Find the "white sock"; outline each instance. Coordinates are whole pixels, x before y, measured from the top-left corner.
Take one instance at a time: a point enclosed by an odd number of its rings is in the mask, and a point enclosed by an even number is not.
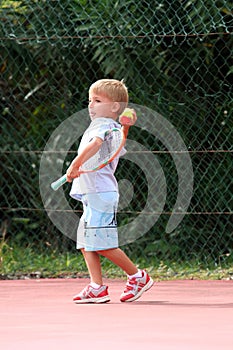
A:
[[[102,286],[101,285],[94,283],[96,282],[91,282],[90,284],[92,288],[97,289],[98,289]]]
[[[132,275],[128,275],[129,278],[141,278],[142,276],[142,271],[140,270],[138,270],[136,274]]]

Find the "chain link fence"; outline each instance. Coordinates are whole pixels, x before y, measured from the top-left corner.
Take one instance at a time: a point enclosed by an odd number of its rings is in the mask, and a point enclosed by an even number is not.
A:
[[[178,178],[171,151],[156,137],[136,126],[130,130],[130,137],[140,143],[158,159],[166,178],[167,190],[166,203],[155,225],[139,239],[123,248],[133,257],[142,256],[149,261],[186,261],[190,266],[195,259],[209,264],[232,263],[233,246],[232,196],[232,156],[233,148],[232,97],[232,76],[233,72],[232,51],[232,3],[226,0],[152,1],[110,1],[65,0],[61,1],[1,1],[0,25],[1,151],[1,238],[22,246],[29,246],[36,250],[51,248],[66,251],[76,245],[58,230],[49,219],[41,199],[39,185],[39,167],[44,148],[50,136],[59,125],[74,113],[87,107],[87,96],[89,85],[97,79],[106,78],[124,79],[129,90],[131,102],[149,108],[163,116],[178,131],[184,142],[192,162],[194,177],[194,185],[191,202],[181,223],[170,233],[166,233],[166,227],[177,197]],[[123,160],[116,177],[129,180],[133,187],[133,198],[128,207],[121,210],[118,216],[119,225],[123,225],[127,217],[134,217],[143,211],[148,190],[143,170]],[[64,164],[64,170],[74,155],[77,143],[69,151]],[[81,208],[75,207],[75,211],[81,215]]]

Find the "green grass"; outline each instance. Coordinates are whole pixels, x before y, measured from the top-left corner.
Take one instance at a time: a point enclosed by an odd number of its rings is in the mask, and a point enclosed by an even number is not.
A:
[[[74,250],[72,251],[60,252],[51,248],[38,249],[30,247],[22,247],[18,245],[10,245],[6,242],[2,241],[0,244],[0,279],[38,278],[56,278],[60,277],[65,278],[88,277],[88,272],[81,253]],[[150,260],[141,258],[134,260],[138,266],[146,269],[155,280],[194,279],[213,279],[217,280],[226,279],[233,279],[233,269],[232,264],[220,263],[218,265],[212,264],[206,265],[197,260],[183,262],[161,261],[151,258]],[[121,270],[106,259],[102,258],[102,264],[104,277],[111,278],[125,278],[124,274]]]

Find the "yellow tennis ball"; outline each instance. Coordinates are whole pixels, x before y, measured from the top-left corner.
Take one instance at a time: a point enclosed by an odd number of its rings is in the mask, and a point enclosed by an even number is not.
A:
[[[121,117],[124,117],[132,119],[134,118],[134,114],[133,110],[129,108],[125,108],[125,109],[121,115]]]
[[[133,110],[129,108],[125,108],[125,109],[121,115],[120,116],[119,120],[121,124],[126,125],[131,123],[131,120],[135,119],[134,118],[134,114],[135,114]]]

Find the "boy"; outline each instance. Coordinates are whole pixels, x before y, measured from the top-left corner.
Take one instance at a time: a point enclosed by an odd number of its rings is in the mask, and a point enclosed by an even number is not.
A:
[[[76,303],[104,303],[110,301],[108,291],[108,287],[103,284],[100,260],[100,255],[104,256],[122,269],[128,275],[128,279],[125,289],[121,295],[120,300],[123,302],[130,302],[137,299],[153,285],[153,281],[144,270],[138,270],[134,264],[118,246],[118,240],[116,218],[116,214],[119,196],[117,183],[114,174],[119,158],[114,161],[102,169],[92,173],[80,174],[79,171],[80,166],[97,152],[102,144],[105,131],[114,127],[122,127],[116,121],[119,116],[127,106],[128,102],[128,92],[124,82],[113,79],[102,79],[92,84],[89,90],[89,103],[88,107],[91,123],[83,136],[78,150],[78,154],[69,167],[66,174],[69,182],[73,181],[70,196],[83,202],[83,214],[80,220],[77,235],[77,249],[80,249],[84,257],[90,276],[90,284],[72,299]],[[135,112],[133,119],[122,126],[124,134],[127,136],[129,127],[135,123],[137,118]],[[124,148],[121,155],[125,152]]]

